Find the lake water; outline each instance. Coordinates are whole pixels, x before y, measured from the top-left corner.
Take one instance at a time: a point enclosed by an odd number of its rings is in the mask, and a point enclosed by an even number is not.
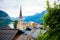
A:
[[[13,23],[12,21],[8,26],[9,26],[13,29],[14,28]]]

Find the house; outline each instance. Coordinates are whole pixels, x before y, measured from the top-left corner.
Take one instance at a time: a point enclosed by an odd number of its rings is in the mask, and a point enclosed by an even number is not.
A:
[[[0,40],[13,40],[17,37],[16,36],[23,34],[23,32],[18,29],[11,29],[10,27],[6,27],[4,28],[0,28]]]
[[[24,32],[18,29],[12,29],[9,27],[3,27],[5,28],[0,28],[0,40],[35,40],[33,38],[24,34]]]

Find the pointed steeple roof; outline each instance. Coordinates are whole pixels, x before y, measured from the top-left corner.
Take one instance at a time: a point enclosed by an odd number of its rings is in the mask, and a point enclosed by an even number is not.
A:
[[[20,13],[19,18],[22,18],[22,8],[20,6]]]

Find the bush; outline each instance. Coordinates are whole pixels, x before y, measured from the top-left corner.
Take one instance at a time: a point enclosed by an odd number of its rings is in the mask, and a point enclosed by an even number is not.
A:
[[[59,36],[60,38],[60,5],[59,7],[60,4],[56,4],[56,0],[54,3],[54,7],[52,8],[49,3],[49,1],[47,1],[47,7],[48,5],[47,10],[48,13],[44,16],[44,25],[46,28],[48,24],[50,29],[49,28],[49,32],[48,30],[45,35],[44,33],[43,36],[41,33],[41,31],[39,34],[37,38],[37,40],[60,40]],[[42,35],[42,36],[41,36],[40,36],[41,34]]]
[[[14,22],[14,28],[17,28],[17,25],[18,21],[16,19]]]

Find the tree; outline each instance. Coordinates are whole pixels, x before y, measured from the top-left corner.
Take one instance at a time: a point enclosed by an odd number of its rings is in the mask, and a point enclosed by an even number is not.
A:
[[[17,25],[18,21],[16,19],[14,22],[14,28],[17,28]]]
[[[58,4],[57,5],[55,0],[54,5],[54,7],[50,7],[49,1],[47,1],[47,12],[48,12],[44,17],[44,25],[46,28],[48,24],[50,29],[48,30],[50,31],[45,32],[47,33],[43,35],[44,34],[41,34],[41,31],[40,33],[41,35],[39,35],[38,34],[37,40],[60,40],[59,36],[60,38],[60,8]]]

